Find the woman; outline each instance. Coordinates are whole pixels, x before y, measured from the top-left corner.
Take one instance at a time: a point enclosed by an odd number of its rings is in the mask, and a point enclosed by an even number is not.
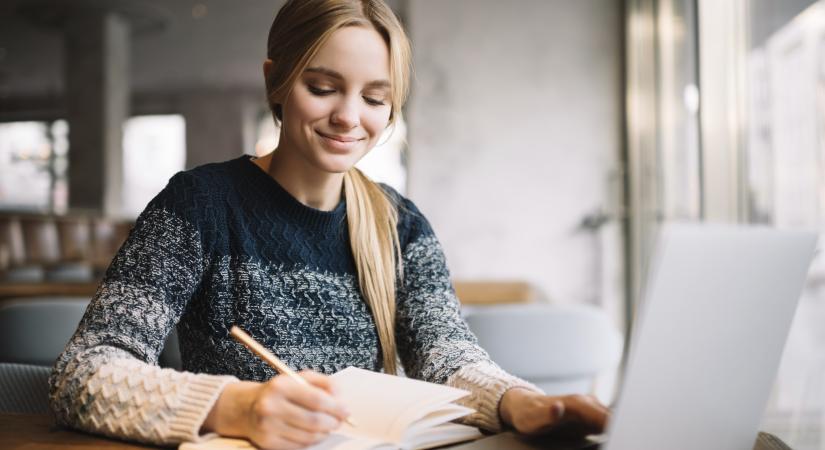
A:
[[[60,422],[84,430],[156,444],[176,444],[210,432],[247,438],[264,448],[300,448],[320,441],[348,416],[328,375],[350,365],[397,374],[400,361],[407,376],[471,390],[464,403],[478,411],[463,421],[493,432],[507,426],[528,434],[564,427],[584,432],[601,431],[608,411],[589,396],[550,397],[494,365],[461,320],[441,248],[428,223],[413,204],[389,188],[373,183],[354,167],[399,115],[409,86],[410,47],[399,21],[381,0],[291,0],[279,11],[270,31],[264,74],[273,118],[282,124],[277,150],[259,159],[244,157],[176,174],[140,216],[129,238],[117,254],[77,331],[56,363],[51,380],[51,404]],[[233,323],[240,326],[302,373],[312,386],[306,387],[278,375],[227,335]],[[185,372],[157,368],[155,363],[166,336],[177,323]]]

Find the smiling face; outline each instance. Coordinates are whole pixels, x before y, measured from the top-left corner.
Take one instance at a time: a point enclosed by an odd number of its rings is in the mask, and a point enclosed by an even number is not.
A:
[[[336,30],[319,50],[296,81],[283,107],[281,141],[278,150],[292,152],[312,168],[329,173],[343,173],[355,165],[378,141],[389,122],[391,106],[389,51],[381,35],[372,28],[350,26]]]

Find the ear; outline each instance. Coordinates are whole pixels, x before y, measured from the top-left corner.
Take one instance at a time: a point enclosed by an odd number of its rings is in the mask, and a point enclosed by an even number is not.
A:
[[[272,60],[268,58],[264,60],[262,68],[263,70],[263,74],[265,79],[268,79],[273,63],[273,61]]]
[[[262,66],[262,71],[264,76],[266,88],[268,93],[270,89],[270,82],[269,80],[273,65],[273,61],[270,59],[265,59]],[[279,101],[274,103],[280,103]]]

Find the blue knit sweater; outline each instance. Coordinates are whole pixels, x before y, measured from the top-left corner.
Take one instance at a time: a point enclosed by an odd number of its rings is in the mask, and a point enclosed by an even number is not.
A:
[[[225,384],[240,379],[263,381],[277,374],[228,335],[229,328],[236,323],[295,369],[312,369],[329,375],[350,365],[379,371],[383,365],[374,322],[358,288],[358,279],[349,243],[345,201],[331,211],[321,211],[301,204],[246,156],[225,162],[207,165],[175,175],[140,215],[127,241],[116,255],[74,336],[56,363],[51,379],[51,405],[60,422],[85,430],[148,442],[167,444],[196,439],[200,425]],[[461,318],[441,248],[430,226],[414,204],[390,188],[382,186],[397,204],[404,276],[397,289],[396,336],[399,356],[407,376],[469,389],[475,394],[464,402],[480,411],[466,420],[484,428],[498,429],[497,403],[505,389],[526,383],[501,371],[480,347]],[[167,335],[177,325],[184,372],[157,368],[157,358]]]

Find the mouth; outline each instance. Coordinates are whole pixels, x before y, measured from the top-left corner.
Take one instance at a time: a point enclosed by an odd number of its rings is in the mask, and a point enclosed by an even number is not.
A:
[[[352,150],[364,138],[357,138],[349,136],[333,135],[320,132],[316,130],[316,133],[321,137],[321,141],[325,146],[331,150],[341,152],[346,152]]]

